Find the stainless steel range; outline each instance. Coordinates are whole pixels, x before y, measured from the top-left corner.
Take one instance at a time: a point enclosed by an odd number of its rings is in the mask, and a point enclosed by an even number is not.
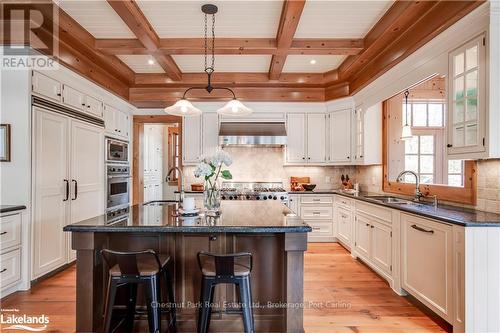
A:
[[[284,188],[282,182],[222,182],[221,195],[222,200],[278,200],[288,206],[288,193]]]

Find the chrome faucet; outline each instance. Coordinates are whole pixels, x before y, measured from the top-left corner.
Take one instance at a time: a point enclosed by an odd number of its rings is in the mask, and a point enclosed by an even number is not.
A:
[[[399,182],[403,179],[402,177],[407,174],[410,174],[414,176],[415,178],[415,187],[416,185],[414,201],[420,201],[421,198],[425,196],[424,195],[419,189],[420,183],[418,175],[414,172],[409,170],[404,170],[406,171],[402,171],[397,177],[397,182]]]
[[[169,182],[171,178],[170,179],[170,175],[173,171],[177,170],[179,172],[181,184],[180,189],[180,198],[179,200],[182,205],[184,198],[185,194],[184,187],[184,181],[183,174],[182,170],[178,167],[173,167],[168,170],[166,178],[166,181]]]

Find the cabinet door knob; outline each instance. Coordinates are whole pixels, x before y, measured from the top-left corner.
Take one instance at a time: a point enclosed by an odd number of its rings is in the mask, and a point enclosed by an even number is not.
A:
[[[448,149],[449,148],[453,146],[452,144],[447,144]]]
[[[347,159],[350,159],[350,156],[347,156]]]
[[[60,96],[61,96],[61,93],[58,93],[55,95]]]
[[[209,235],[209,240],[212,241],[216,241],[217,240],[217,236],[212,236],[214,235],[210,236]]]

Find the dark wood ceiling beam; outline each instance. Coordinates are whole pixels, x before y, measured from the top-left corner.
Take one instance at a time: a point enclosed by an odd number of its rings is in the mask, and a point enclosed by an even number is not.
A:
[[[278,79],[283,69],[286,60],[288,49],[291,47],[296,30],[305,4],[305,0],[285,0],[283,4],[276,40],[277,47],[278,49],[276,54],[272,56],[269,72],[269,78],[273,80]]]
[[[233,89],[239,100],[248,101],[294,101],[298,102],[313,101],[324,101],[324,88],[305,88],[269,87],[237,87]],[[182,97],[184,90],[183,88],[130,88],[129,93],[130,102],[133,104],[148,102],[146,103],[156,102],[175,101]],[[201,89],[190,92],[189,98],[193,100],[228,100],[232,97],[225,91],[215,90],[209,95],[205,90]]]
[[[364,43],[363,39],[316,39],[308,38],[306,39],[293,39],[291,46],[289,50],[288,54],[299,54],[322,55],[355,55],[361,52],[364,48]]]
[[[126,1],[118,0],[108,0],[108,2],[115,11],[143,45],[155,58],[158,63],[172,80],[178,81],[182,79],[182,74],[179,68],[171,56],[163,54],[159,51],[160,43],[160,39],[149,22],[140,9],[135,1],[131,0]]]
[[[483,3],[485,1],[444,1],[440,1],[436,4],[417,20],[413,24],[390,43],[386,44],[385,48],[368,62],[362,69],[351,75],[349,79],[350,95],[357,92],[418,49]]]
[[[319,73],[283,73],[278,80],[269,80],[268,73],[244,73],[222,72],[215,72],[212,77],[212,84],[223,85],[233,87],[237,86],[282,87],[322,87],[323,74]],[[183,73],[183,81],[173,81],[165,74],[149,73],[135,75],[135,86],[148,87],[146,86],[167,87],[188,87],[193,85],[200,86],[205,86],[207,82],[207,77],[205,73]]]

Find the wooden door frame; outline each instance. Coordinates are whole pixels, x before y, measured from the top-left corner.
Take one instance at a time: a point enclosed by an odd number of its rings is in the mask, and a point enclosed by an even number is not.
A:
[[[178,124],[180,137],[182,137],[182,117],[180,117],[169,115],[135,115],[133,118],[133,143],[132,160],[133,158],[132,167],[132,186],[133,200],[132,204],[139,204],[143,202],[144,188],[143,160],[144,154],[143,150],[144,138],[144,125],[149,123],[154,124]],[[181,155],[182,157],[182,139],[180,142]]]

